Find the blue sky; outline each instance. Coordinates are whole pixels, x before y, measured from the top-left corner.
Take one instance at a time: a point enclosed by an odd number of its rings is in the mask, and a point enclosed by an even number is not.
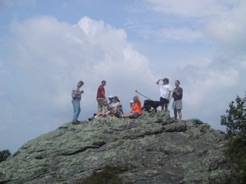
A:
[[[238,95],[243,96],[245,91],[246,74],[246,22],[244,18],[246,13],[246,2],[242,0],[209,0],[205,1],[191,0],[157,0],[127,0],[121,1],[105,0],[0,0],[0,84],[1,88],[0,95],[1,106],[0,113],[0,150],[9,149],[14,152],[27,141],[57,128],[64,123],[71,121],[72,109],[70,94],[71,90],[78,80],[82,80],[86,83],[83,87],[85,92],[81,103],[82,111],[79,120],[85,120],[96,111],[96,102],[95,97],[97,88],[102,79],[107,81],[106,95],[117,95],[121,99],[125,112],[129,111],[129,103],[136,89],[153,100],[159,100],[159,90],[155,83],[160,78],[168,77],[172,86],[174,87],[174,80],[179,79],[184,90],[184,104],[183,115],[184,119],[197,118],[208,123],[215,129],[223,129],[220,125],[220,116],[225,113],[229,103]],[[142,102],[145,97],[141,97]]]

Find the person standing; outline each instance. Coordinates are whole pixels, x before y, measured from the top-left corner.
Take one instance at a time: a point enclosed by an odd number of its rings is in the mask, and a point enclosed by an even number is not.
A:
[[[181,111],[183,107],[182,102],[183,94],[183,90],[180,86],[180,82],[181,81],[177,80],[175,82],[175,89],[173,91],[172,96],[174,100],[173,103],[172,107],[174,111],[174,118],[177,119],[177,117],[180,121],[182,118],[182,113]]]
[[[167,78],[163,78],[165,79],[160,79],[155,83],[159,86],[160,90],[160,98],[161,106],[161,110],[166,110],[167,112],[168,108],[168,105],[170,100],[171,94],[172,89],[170,84],[169,83],[169,79]]]
[[[73,88],[72,93],[72,97],[73,113],[73,119],[72,123],[75,124],[79,124],[80,122],[78,120],[79,115],[81,111],[80,104],[81,98],[81,94],[82,94],[85,92],[81,89],[80,89],[84,84],[84,82],[83,81],[79,81],[75,87]]]
[[[106,81],[104,79],[99,86],[97,90],[97,94],[96,98],[98,107],[97,110],[97,114],[104,113],[105,113],[107,109],[106,110],[107,106],[107,101],[105,93],[105,89],[104,86],[106,85]]]

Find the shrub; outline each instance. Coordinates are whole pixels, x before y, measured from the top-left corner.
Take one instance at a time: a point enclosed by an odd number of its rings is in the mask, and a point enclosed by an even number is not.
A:
[[[8,158],[11,154],[9,150],[2,150],[4,151],[0,151],[0,162],[5,161],[7,158],[7,156]]]
[[[233,101],[229,104],[229,108],[226,110],[226,114],[221,116],[221,124],[226,126],[227,132],[229,136],[238,136],[246,134],[246,94],[244,98],[242,98],[238,96],[236,97],[235,101]]]
[[[236,99],[229,104],[229,108],[226,110],[226,114],[221,116],[221,124],[225,126],[226,126],[227,134],[229,139],[227,147],[226,154],[227,158],[229,158],[232,163],[233,167],[232,166],[234,178],[232,179],[233,183],[242,184],[246,183],[246,129],[246,94],[244,98],[237,96]]]

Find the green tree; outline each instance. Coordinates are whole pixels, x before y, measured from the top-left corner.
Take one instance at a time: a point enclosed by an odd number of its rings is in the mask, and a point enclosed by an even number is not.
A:
[[[227,128],[227,133],[232,136],[238,136],[242,135],[246,133],[246,94],[244,98],[242,98],[238,96],[236,97],[235,101],[233,101],[229,104],[229,108],[226,110],[226,114],[221,116],[221,124],[226,126]]]
[[[7,148],[7,150],[0,151],[0,162],[5,161],[7,158],[8,157],[12,154],[10,152]]]
[[[246,184],[246,93],[244,98],[237,96],[235,100],[230,103],[229,102],[229,107],[226,111],[226,114],[222,115],[221,118],[221,124],[225,126],[226,126],[227,134],[229,139],[227,148],[226,155],[231,161],[233,165],[233,170],[234,176],[232,184],[233,183],[242,184]]]

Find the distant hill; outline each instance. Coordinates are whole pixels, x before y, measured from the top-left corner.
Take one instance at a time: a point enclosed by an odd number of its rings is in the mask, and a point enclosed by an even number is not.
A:
[[[81,183],[79,184],[112,183],[157,184],[220,184],[225,183],[231,175],[230,165],[225,158],[223,153],[226,141],[224,132],[211,129],[209,125],[196,119],[177,121],[172,120],[167,112],[158,112],[156,113],[145,113],[138,119],[120,119],[113,117],[106,117],[90,121],[86,121],[79,125],[74,125],[67,123],[55,130],[27,142],[15,153],[6,160],[0,163],[0,184],[39,184],[41,183],[50,184]]]

